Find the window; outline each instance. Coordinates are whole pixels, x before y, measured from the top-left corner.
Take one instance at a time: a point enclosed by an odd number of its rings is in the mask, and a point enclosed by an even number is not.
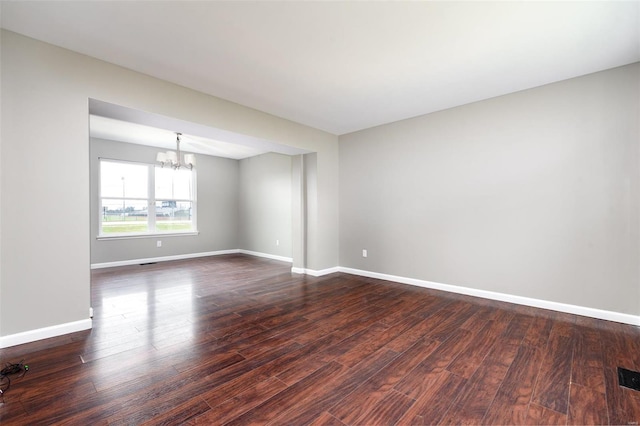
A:
[[[192,170],[155,167],[155,214],[156,230],[160,232],[180,232],[193,230],[193,203],[192,190],[193,174]]]
[[[191,233],[196,231],[195,171],[181,169],[163,168],[149,164],[100,159],[100,222],[99,237],[118,236],[129,236],[168,233]]]

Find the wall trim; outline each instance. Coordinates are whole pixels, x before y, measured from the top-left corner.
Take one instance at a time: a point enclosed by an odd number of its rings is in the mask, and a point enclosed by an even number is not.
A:
[[[305,274],[317,277],[339,272],[366,277],[396,282],[421,287],[477,297],[573,314],[622,323],[640,326],[640,316],[544,300],[447,284],[368,271],[345,267],[335,267],[317,270],[296,267],[292,267],[290,272],[298,274]],[[0,348],[4,348],[85,330],[92,328],[92,319],[87,319],[28,331],[0,337]],[[143,263],[184,259],[209,256],[240,253],[290,262],[289,258],[244,250],[233,249],[227,250],[143,259],[95,264],[90,265],[92,269],[138,264]]]
[[[0,348],[5,348],[35,341],[59,336],[80,331],[87,330],[92,328],[92,320],[90,319],[83,320],[56,325],[27,331],[4,336],[0,336]]]
[[[340,267],[336,267],[328,268],[320,270],[315,270],[303,268],[296,267],[292,267],[291,271],[292,273],[303,274],[312,275],[310,276],[318,277],[326,275],[333,273],[340,272]]]
[[[135,259],[119,261],[100,263],[91,264],[91,269],[97,269],[122,266],[137,265],[144,263],[160,262],[186,259],[219,255],[240,253],[240,249],[231,249],[229,250],[223,250],[207,252],[193,253],[149,258]]]
[[[339,271],[345,273],[395,282],[444,291],[506,302],[562,312],[611,321],[633,325],[640,326],[640,316],[568,304],[502,293],[446,284],[368,271],[344,267],[338,267]]]
[[[293,262],[293,258],[289,257],[282,256],[259,252],[252,251],[241,249],[239,249],[239,253],[265,258],[291,263]]]

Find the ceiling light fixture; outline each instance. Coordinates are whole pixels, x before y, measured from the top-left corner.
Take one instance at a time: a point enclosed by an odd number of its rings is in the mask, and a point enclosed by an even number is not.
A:
[[[168,165],[176,169],[183,167],[187,168],[192,171],[195,166],[195,154],[184,154],[184,158],[182,158],[180,148],[180,137],[182,134],[176,132],[176,139],[177,151],[171,151],[161,152],[157,153],[156,160],[161,163],[162,167]]]

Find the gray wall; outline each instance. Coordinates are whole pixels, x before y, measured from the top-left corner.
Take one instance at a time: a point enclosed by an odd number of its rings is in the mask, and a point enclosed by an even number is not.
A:
[[[198,235],[180,236],[160,236],[125,239],[97,239],[99,225],[97,208],[98,204],[98,164],[99,158],[116,159],[150,163],[154,163],[158,149],[140,145],[95,139],[91,139],[90,153],[91,159],[91,264],[137,259],[225,250],[238,248],[238,239],[239,197],[238,192],[239,184],[238,177],[239,169],[237,160],[197,154],[197,215]],[[156,247],[156,240],[162,240],[162,247]]]
[[[240,160],[239,205],[240,218],[239,225],[239,240],[241,249],[291,258],[292,254],[292,161],[290,156],[280,154],[269,153]],[[280,241],[278,246],[275,241]]]
[[[631,314],[640,315],[639,246],[639,133],[640,65],[627,66],[375,128],[340,136],[340,266]],[[360,256],[364,248],[368,249],[368,258]]]
[[[338,229],[340,225],[340,265],[634,314],[639,314],[638,251],[638,65],[576,79],[342,137],[339,149],[339,137],[3,30],[1,34],[0,187],[0,337],[88,319],[90,296],[90,211],[88,102],[91,98],[317,152],[313,231],[307,234],[307,268],[319,270],[338,265]],[[361,248],[369,248],[369,259],[359,258]],[[340,224],[338,218],[338,185],[340,181]],[[338,179],[338,154],[342,167]]]
[[[318,209],[323,218],[318,222],[318,250],[309,261],[317,270],[335,266],[338,260],[338,140],[336,136],[132,71],[10,32],[2,30],[0,44],[2,55],[1,69],[0,192],[0,294],[0,337],[88,319],[90,302],[90,240],[89,135],[88,102],[90,98],[292,146],[318,153]]]

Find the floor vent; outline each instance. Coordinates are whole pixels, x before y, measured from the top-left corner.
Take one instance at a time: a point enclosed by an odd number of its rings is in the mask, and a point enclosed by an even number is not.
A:
[[[640,392],[640,372],[633,371],[618,367],[618,372],[619,382],[620,386],[626,387]]]
[[[153,265],[157,263],[158,262],[149,262],[147,263],[142,263],[138,265],[140,266]]]

